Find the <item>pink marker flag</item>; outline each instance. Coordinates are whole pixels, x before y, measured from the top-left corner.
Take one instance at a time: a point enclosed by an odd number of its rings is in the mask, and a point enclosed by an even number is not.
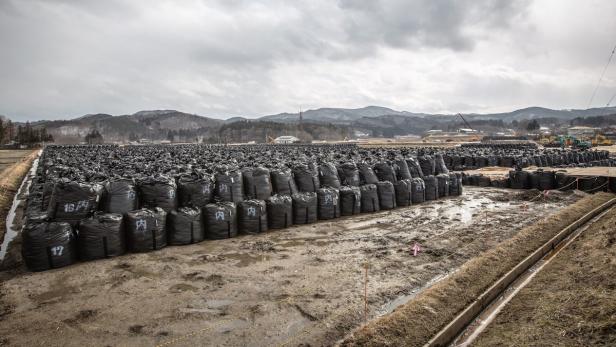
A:
[[[412,248],[414,258],[415,257],[416,257],[418,253],[421,249],[419,245],[416,242]]]

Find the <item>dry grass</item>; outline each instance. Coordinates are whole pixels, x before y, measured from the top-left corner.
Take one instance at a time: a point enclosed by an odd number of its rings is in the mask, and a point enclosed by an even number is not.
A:
[[[13,164],[1,172],[0,173],[0,242],[4,241],[3,240],[6,229],[6,218],[12,204],[15,193],[16,194],[23,179],[27,173],[37,155],[37,151],[32,151],[30,154],[21,159],[22,160]]]
[[[504,343],[514,341],[517,346],[534,346],[538,344],[553,346],[616,346],[616,265],[616,207],[603,218],[595,223],[576,240],[553,259],[533,280],[529,285],[520,291],[475,342],[475,346],[493,346]]]
[[[499,278],[561,230],[588,212],[614,197],[613,193],[599,193],[584,198],[561,211],[535,224],[525,228],[512,238],[502,243],[497,247],[469,261],[460,268],[460,270],[421,293],[414,299],[390,314],[372,322],[361,328],[341,343],[342,346],[422,346],[443,327]]]

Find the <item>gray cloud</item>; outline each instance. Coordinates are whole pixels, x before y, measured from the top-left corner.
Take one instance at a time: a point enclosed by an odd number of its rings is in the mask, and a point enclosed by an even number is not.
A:
[[[457,111],[493,111],[538,104],[553,107],[583,107],[613,44],[611,35],[616,29],[610,15],[616,8],[611,1],[594,1],[590,7],[575,1],[483,0],[452,0],[290,1],[276,0],[246,1],[215,0],[211,1],[138,1],[6,0],[0,2],[0,112],[18,119],[65,118],[96,112],[123,114],[143,109],[171,108],[213,116],[255,115],[318,107],[361,107],[369,103],[416,111],[436,112]],[[596,100],[608,99],[616,90],[616,69],[610,69]]]

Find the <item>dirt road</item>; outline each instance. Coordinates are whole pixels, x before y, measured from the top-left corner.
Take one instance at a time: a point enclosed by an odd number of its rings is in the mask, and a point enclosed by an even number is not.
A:
[[[500,344],[522,346],[616,346],[616,256],[616,208],[612,208],[602,219],[594,223],[566,248],[561,252],[525,287],[511,300],[473,344],[477,346],[492,346]]]
[[[59,346],[106,345],[115,346],[190,346],[194,345],[265,346],[330,345],[361,323],[364,316],[364,263],[368,263],[368,317],[373,318],[405,302],[429,283],[453,271],[470,258],[514,235],[523,227],[577,200],[579,196],[570,192],[550,194],[549,201],[538,199],[522,207],[533,193],[491,188],[468,188],[462,196],[376,214],[369,214],[265,233],[180,247],[168,247],[160,251],[86,263],[41,273],[29,273],[20,268],[0,274],[0,345]],[[416,243],[422,248],[416,258],[411,253],[411,247]]]

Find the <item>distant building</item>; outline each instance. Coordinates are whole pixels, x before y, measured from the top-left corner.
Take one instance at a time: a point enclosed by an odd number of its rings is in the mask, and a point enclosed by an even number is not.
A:
[[[576,127],[571,127],[567,129],[567,134],[571,136],[580,137],[591,137],[595,135],[595,133],[600,129],[591,127],[583,126],[574,126]]]
[[[280,136],[274,139],[274,141],[275,144],[290,144],[300,142],[299,138],[298,138],[294,136]]]
[[[443,132],[443,130],[437,129],[432,129],[434,130],[429,130],[425,132],[425,135],[433,135],[442,134]]]
[[[457,132],[464,134],[474,134],[478,132],[478,131],[473,129],[467,128],[461,128],[457,130],[459,131]]]

